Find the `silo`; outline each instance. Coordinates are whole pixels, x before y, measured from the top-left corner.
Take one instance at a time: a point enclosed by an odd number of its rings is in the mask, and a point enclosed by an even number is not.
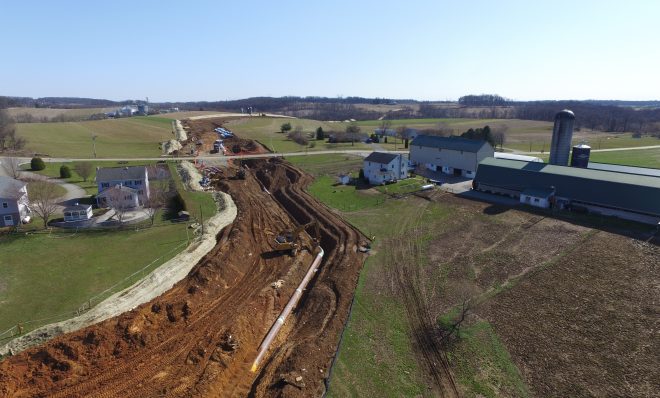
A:
[[[551,143],[549,163],[555,165],[567,166],[568,164],[575,117],[574,113],[569,110],[562,110],[555,115],[553,134]]]
[[[574,146],[572,150],[571,161],[571,167],[588,168],[591,147],[585,143],[581,143],[581,144]]]

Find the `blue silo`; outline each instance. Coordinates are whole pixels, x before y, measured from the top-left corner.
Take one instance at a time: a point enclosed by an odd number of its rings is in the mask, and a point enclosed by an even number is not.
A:
[[[571,158],[571,167],[587,168],[588,167],[591,148],[590,146],[584,143],[578,144],[580,145],[573,146]]]

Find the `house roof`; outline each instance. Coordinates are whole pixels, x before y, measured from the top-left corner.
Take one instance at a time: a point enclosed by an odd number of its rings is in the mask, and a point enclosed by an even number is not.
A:
[[[6,176],[0,176],[0,197],[7,198],[11,198],[19,190],[26,186],[26,183]]]
[[[419,135],[412,141],[411,145],[416,146],[439,148],[460,151],[473,152],[477,152],[485,145],[489,145],[486,141],[480,140],[474,140],[453,136],[447,137],[423,135]]]
[[[631,174],[609,171],[561,166],[535,162],[526,162],[488,157],[480,162],[474,182],[478,184],[484,184],[517,191],[523,191],[530,188],[537,188],[547,189],[554,187],[557,196],[588,203],[649,214],[660,215],[660,178],[651,176]]]
[[[146,166],[129,166],[127,167],[99,168],[97,171],[96,178],[97,182],[109,181],[132,180],[141,180],[145,178],[146,170]]]
[[[398,156],[398,154],[387,153],[379,152],[372,152],[370,155],[365,158],[365,161],[368,161],[381,164],[388,164]]]
[[[109,188],[101,192],[96,196],[99,197],[104,197],[113,192],[116,190],[119,190],[126,193],[130,193],[132,194],[137,192],[137,190],[126,186],[120,185],[116,185],[114,186]]]
[[[85,205],[74,205],[68,206],[63,209],[63,211],[70,211],[83,210],[88,211],[86,210],[91,209],[92,206],[88,204],[83,204]]]

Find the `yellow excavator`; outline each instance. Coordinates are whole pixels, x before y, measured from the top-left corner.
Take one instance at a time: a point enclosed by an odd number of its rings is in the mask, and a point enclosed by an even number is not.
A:
[[[288,230],[281,232],[275,239],[275,246],[274,251],[279,252],[283,252],[288,251],[292,256],[296,256],[301,247],[300,234],[310,226],[314,226],[314,235],[310,235],[314,242],[315,247],[320,244],[320,233],[318,221],[314,220],[306,224],[300,225],[292,231]]]

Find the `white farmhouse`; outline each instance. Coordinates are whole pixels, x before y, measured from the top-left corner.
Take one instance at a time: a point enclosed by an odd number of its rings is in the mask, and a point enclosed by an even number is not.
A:
[[[407,158],[401,154],[386,153],[378,152],[372,152],[369,156],[365,158],[363,169],[365,178],[373,185],[379,185],[388,182],[394,182],[408,177],[408,165]]]

